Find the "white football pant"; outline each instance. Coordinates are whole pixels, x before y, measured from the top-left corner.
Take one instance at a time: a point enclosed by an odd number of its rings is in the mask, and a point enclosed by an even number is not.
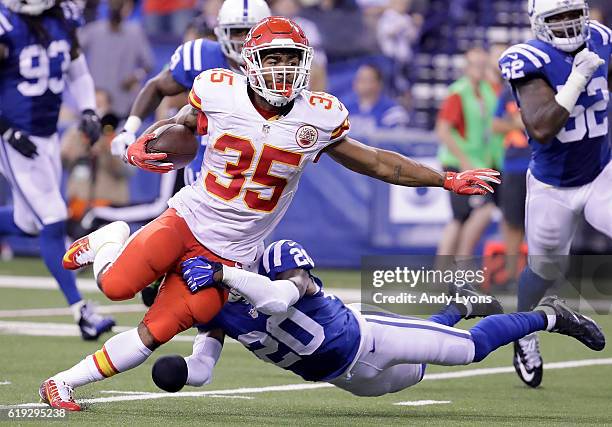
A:
[[[526,217],[525,221],[527,241],[529,250],[529,265],[533,271],[544,279],[553,280],[563,276],[567,265],[567,258],[580,216],[584,214],[586,221],[599,231],[612,237],[612,163],[611,161],[594,181],[583,186],[566,188],[555,187],[539,181],[528,171],[527,178]]]
[[[31,136],[31,141],[37,146],[38,156],[32,159],[25,157],[0,138],[0,172],[7,180],[11,186],[14,210],[14,219],[17,226],[24,232],[35,235],[39,233],[44,225],[51,224],[67,219],[67,208],[61,193],[62,170],[60,152],[60,143],[58,134],[43,138]]]
[[[423,378],[426,364],[447,365],[466,365],[473,361],[475,349],[470,332],[421,319],[404,317],[388,313],[362,314],[356,313],[361,328],[362,340],[356,360],[346,373],[329,382],[357,396],[378,396],[399,391],[416,384]]]

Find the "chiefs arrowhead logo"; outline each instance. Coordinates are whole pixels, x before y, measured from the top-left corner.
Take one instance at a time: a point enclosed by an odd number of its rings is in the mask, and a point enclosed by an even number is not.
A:
[[[314,126],[308,125],[302,125],[298,130],[296,134],[296,141],[299,146],[303,148],[309,148],[313,146],[317,142],[318,138],[318,132]]]

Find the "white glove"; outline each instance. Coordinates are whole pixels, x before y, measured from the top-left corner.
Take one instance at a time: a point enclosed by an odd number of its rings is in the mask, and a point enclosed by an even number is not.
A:
[[[576,55],[574,59],[572,71],[565,85],[560,89],[555,97],[556,102],[571,114],[581,94],[585,89],[588,83],[597,69],[606,62],[595,53],[585,48]]]
[[[588,82],[597,69],[605,63],[605,61],[595,53],[588,50],[588,48],[585,48],[576,55],[574,59],[572,73],[576,73],[581,75]]]
[[[136,135],[124,129],[124,130],[112,139],[111,144],[111,152],[113,156],[123,157],[128,147],[135,142]]]

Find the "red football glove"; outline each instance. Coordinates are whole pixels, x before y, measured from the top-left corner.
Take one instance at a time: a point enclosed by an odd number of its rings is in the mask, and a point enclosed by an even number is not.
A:
[[[488,182],[500,184],[501,180],[497,177],[501,175],[498,171],[491,169],[475,169],[458,173],[454,172],[447,172],[445,176],[444,188],[457,194],[466,195],[484,195],[488,193],[493,193],[494,189],[488,184]]]
[[[147,153],[146,148],[147,142],[155,138],[155,134],[144,134],[126,149],[126,161],[131,164],[145,170],[158,173],[166,173],[173,170],[173,164],[160,162],[168,157],[166,153]]]

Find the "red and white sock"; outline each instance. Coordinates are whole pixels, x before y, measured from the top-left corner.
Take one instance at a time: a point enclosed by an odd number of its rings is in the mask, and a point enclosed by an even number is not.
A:
[[[137,329],[136,328],[114,336],[107,341],[101,349],[90,355],[68,370],[56,374],[53,378],[57,381],[62,381],[74,388],[94,382],[99,381],[112,376],[118,373],[126,371],[142,364],[150,355],[153,352],[145,346],[139,336]]]

